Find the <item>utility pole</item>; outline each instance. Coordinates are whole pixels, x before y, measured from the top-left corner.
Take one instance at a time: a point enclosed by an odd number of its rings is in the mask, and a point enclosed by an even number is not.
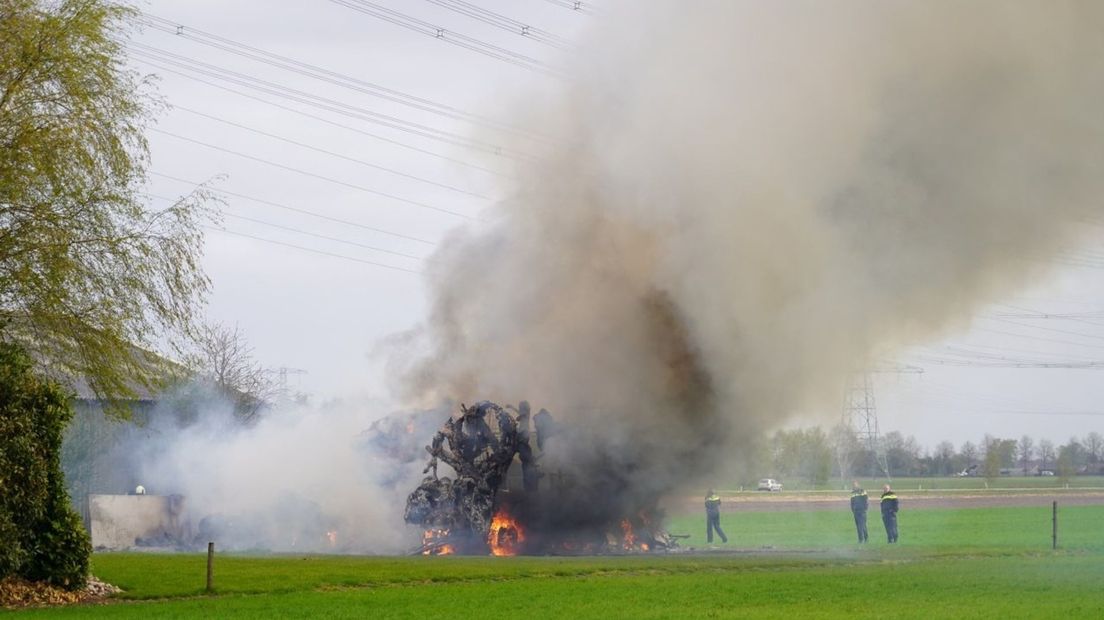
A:
[[[880,470],[887,480],[891,479],[884,442],[880,435],[872,376],[876,373],[913,374],[920,374],[924,372],[922,368],[911,366],[896,366],[870,369],[853,373],[846,388],[841,421],[844,432],[837,442],[837,460],[840,467],[841,477],[846,481],[850,474],[850,456],[847,444],[848,436],[853,437],[873,455],[874,459],[871,469],[871,478]]]

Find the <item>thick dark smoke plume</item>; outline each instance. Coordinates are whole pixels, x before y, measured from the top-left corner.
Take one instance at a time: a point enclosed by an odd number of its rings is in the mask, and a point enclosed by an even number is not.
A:
[[[834,416],[847,375],[870,359],[964,326],[975,309],[1012,293],[1046,272],[1045,258],[1079,241],[1080,223],[1104,199],[1104,2],[1084,1],[703,0],[695,2],[625,2],[600,20],[562,97],[525,114],[530,129],[555,138],[559,145],[542,162],[519,171],[521,181],[487,227],[459,232],[438,252],[431,275],[433,308],[424,335],[432,353],[409,369],[402,387],[410,399],[515,402],[525,397],[586,437],[559,466],[605,477],[645,499],[697,474],[793,414],[820,410]]]

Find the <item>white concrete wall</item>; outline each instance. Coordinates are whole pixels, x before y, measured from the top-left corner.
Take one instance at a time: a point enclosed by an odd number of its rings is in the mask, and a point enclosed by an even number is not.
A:
[[[182,497],[147,495],[94,495],[88,495],[90,532],[93,547],[119,550],[134,547],[137,539],[155,537],[165,534],[175,537],[182,535],[180,517],[183,507]]]

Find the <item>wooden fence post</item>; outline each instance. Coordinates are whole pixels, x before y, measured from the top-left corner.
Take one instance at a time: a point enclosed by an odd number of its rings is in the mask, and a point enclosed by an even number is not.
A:
[[[1058,530],[1058,502],[1055,500],[1052,505],[1052,549],[1057,550]]]
[[[206,593],[213,593],[213,570],[214,548],[214,542],[208,542],[207,558],[206,579]]]

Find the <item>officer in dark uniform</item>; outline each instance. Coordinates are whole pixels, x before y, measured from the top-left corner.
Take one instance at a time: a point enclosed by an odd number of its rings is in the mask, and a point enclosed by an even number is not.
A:
[[[857,481],[853,481],[853,488],[850,499],[850,504],[854,519],[859,543],[864,543],[868,542],[867,518],[868,504],[868,496],[864,489],[862,489]]]
[[[727,543],[727,537],[721,528],[720,523],[720,497],[710,488],[705,498],[705,506],[707,517],[707,543],[713,543],[713,531],[715,530],[720,537],[723,543]]]
[[[888,484],[886,484],[881,498],[881,509],[883,522],[885,527],[889,543],[896,543],[898,539],[897,514],[899,506],[897,496]]]

